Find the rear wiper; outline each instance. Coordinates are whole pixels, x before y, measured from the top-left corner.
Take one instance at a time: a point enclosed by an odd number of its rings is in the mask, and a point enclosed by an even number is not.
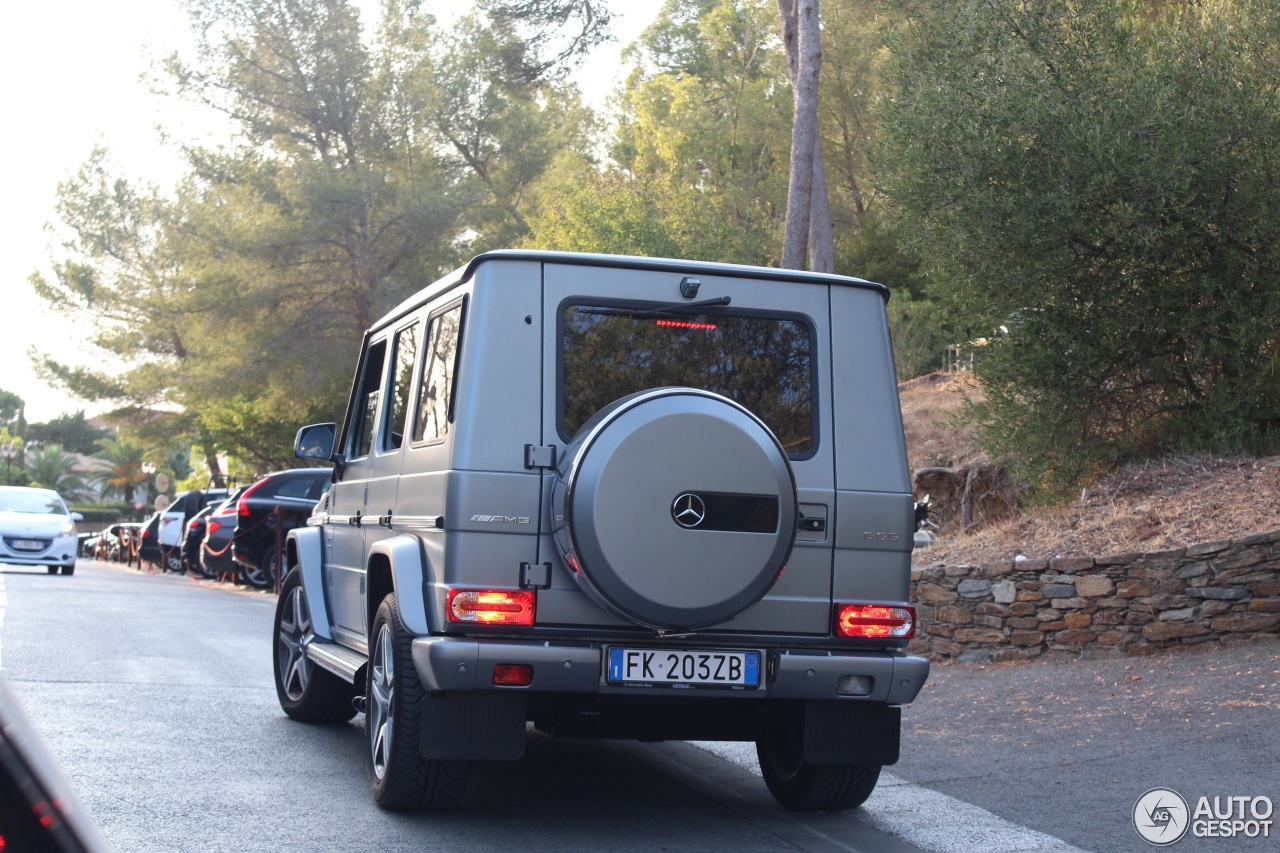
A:
[[[709,307],[730,305],[732,297],[722,296],[715,298],[692,302],[680,303],[673,303],[649,309],[619,308],[579,308],[580,313],[608,316],[617,316],[635,319],[643,319],[673,314],[696,313],[696,309]]]

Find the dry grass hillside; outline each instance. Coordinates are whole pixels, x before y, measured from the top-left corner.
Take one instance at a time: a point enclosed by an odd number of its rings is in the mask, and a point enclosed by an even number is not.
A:
[[[952,416],[961,410],[965,394],[974,395],[978,390],[949,375],[937,374],[903,384],[901,395],[910,466],[916,481],[917,498],[930,493],[940,527],[940,542],[914,552],[915,565],[976,564],[1015,557],[1100,556],[1125,552],[1166,550],[1203,542],[1237,537],[1280,528],[1280,457],[1248,458],[1185,457],[1129,465],[1088,488],[1077,502],[1054,508],[1017,507],[1016,491],[972,444],[970,432],[954,425]],[[961,492],[969,484],[967,513]]]

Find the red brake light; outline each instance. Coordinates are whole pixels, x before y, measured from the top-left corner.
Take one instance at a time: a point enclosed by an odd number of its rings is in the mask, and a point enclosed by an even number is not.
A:
[[[656,321],[656,326],[666,328],[678,328],[683,329],[712,331],[717,329],[717,325],[713,323],[705,323],[697,322],[660,319]]]
[[[836,607],[835,622],[836,636],[869,639],[908,639],[914,637],[916,618],[914,607],[859,604],[841,604]]]
[[[209,520],[205,536],[210,536],[222,527],[222,525],[219,521]]]
[[[247,518],[250,514],[250,510],[244,499],[249,497],[257,490],[268,482],[272,478],[268,477],[261,480],[250,487],[243,492],[237,502],[237,513],[240,518]]]
[[[535,594],[531,591],[475,590],[449,589],[447,596],[447,612],[449,621],[455,623],[468,623],[530,626],[534,624]]]
[[[500,664],[494,666],[493,684],[507,686],[527,686],[531,683],[533,671],[531,665],[515,664]]]

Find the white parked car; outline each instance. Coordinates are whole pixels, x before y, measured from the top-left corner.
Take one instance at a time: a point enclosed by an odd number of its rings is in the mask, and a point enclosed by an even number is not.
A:
[[[76,522],[84,519],[79,513],[70,513],[61,497],[56,491],[37,488],[2,486],[0,490],[0,562],[23,565],[44,565],[50,574],[56,574],[60,568],[63,575],[74,574],[78,545]]]

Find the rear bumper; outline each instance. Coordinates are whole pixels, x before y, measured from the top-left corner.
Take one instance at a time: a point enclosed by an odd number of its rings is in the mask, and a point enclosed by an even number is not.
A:
[[[461,692],[492,690],[507,692],[570,693],[619,695],[654,694],[655,689],[616,687],[605,682],[604,647],[600,644],[554,644],[544,641],[492,640],[452,637],[418,637],[412,643],[413,662],[425,688],[430,691]],[[765,648],[767,674],[761,689],[721,693],[727,698],[829,700],[907,704],[915,699],[929,675],[929,662],[923,658],[892,651],[823,651]],[[532,668],[532,683],[523,687],[495,686],[493,682],[494,666],[501,664],[527,665]],[[836,685],[845,675],[871,678],[870,692],[860,696],[841,696]]]

